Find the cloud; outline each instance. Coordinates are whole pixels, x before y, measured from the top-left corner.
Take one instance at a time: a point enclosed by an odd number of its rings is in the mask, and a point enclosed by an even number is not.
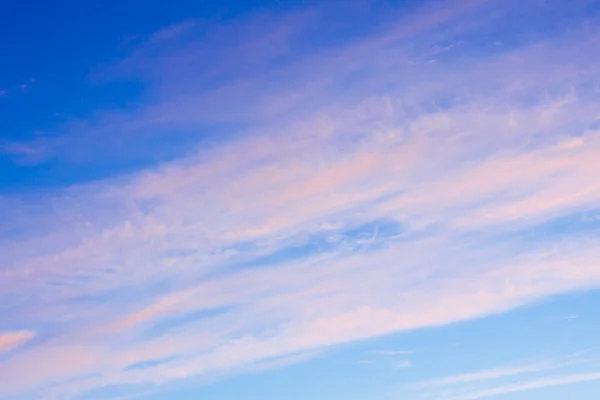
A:
[[[410,368],[412,365],[411,361],[407,359],[397,359],[398,356],[404,356],[411,355],[416,353],[416,351],[408,350],[377,350],[367,353],[371,358],[361,360],[356,363],[359,364],[368,365],[373,364],[377,364],[383,361],[387,364],[391,364],[394,368]]]
[[[513,376],[544,371],[561,367],[563,365],[548,363],[542,363],[540,364],[534,364],[511,367],[498,368],[446,377],[424,381],[417,384],[416,386],[422,388],[453,385],[458,384],[472,383],[472,382],[492,380]]]
[[[587,373],[583,374],[577,374],[557,376],[520,382],[512,384],[499,386],[492,388],[473,392],[448,398],[448,400],[475,400],[495,396],[550,387],[566,385],[600,380],[600,373]]]
[[[443,377],[424,380],[407,384],[408,392],[419,398],[427,398],[443,400],[471,400],[541,388],[597,380],[597,374],[589,369],[595,368],[596,363],[594,359],[582,358],[583,353],[578,353],[550,361],[516,364]]]
[[[412,364],[410,360],[398,360],[400,361],[397,361],[393,364],[397,367],[395,368],[409,368],[413,365]]]
[[[467,74],[478,80],[482,91],[497,90],[502,87],[516,89],[516,81],[522,88],[541,83],[538,75],[524,81],[523,76],[532,57],[518,52],[501,63],[484,63],[479,56],[472,63],[467,54],[479,55],[484,50],[476,46],[471,53],[454,53],[450,49],[446,62],[430,66],[428,54],[431,48],[440,45],[445,27],[452,23],[459,40],[482,28],[472,23],[474,14],[481,20],[490,11],[507,18],[512,16],[510,7],[500,7],[496,1],[454,1],[441,7],[435,2],[425,3],[408,14],[392,7],[384,13],[376,7],[319,7],[315,10],[293,10],[287,13],[259,14],[215,26],[185,22],[167,29],[183,29],[184,35],[175,35],[170,40],[142,42],[131,56],[104,72],[105,80],[128,77],[145,82],[149,94],[144,104],[121,112],[105,111],[87,120],[72,120],[55,132],[50,132],[29,144],[51,159],[67,163],[100,165],[108,159],[114,163],[134,160],[149,162],[187,154],[199,140],[205,147],[221,140],[224,130],[228,136],[245,132],[248,124],[275,127],[313,117],[315,113],[329,114],[352,103],[384,92],[398,94],[404,112],[432,106],[431,98],[444,99],[455,98]],[[556,84],[576,74],[590,73],[597,58],[592,54],[581,55],[590,44],[561,43],[568,58],[577,58],[576,66],[557,67],[546,75],[557,75],[550,84]],[[557,50],[535,48],[538,52],[537,65],[556,59],[551,53]],[[28,160],[27,154],[11,154],[23,163]],[[280,43],[275,48],[289,48],[289,51],[273,51],[273,42]],[[358,33],[344,40],[348,28]],[[339,24],[329,24],[333,15],[340,20]],[[336,41],[317,40],[324,37],[335,37]],[[493,19],[489,22],[496,25],[500,22]],[[548,43],[535,43],[540,48]]]
[[[409,355],[411,355],[416,353],[416,351],[410,350],[409,350],[380,350],[376,351],[373,351],[369,353],[373,355],[386,356]]]
[[[2,332],[0,330],[0,354],[13,350],[34,338],[35,337],[35,333],[31,331],[24,331]]]
[[[130,132],[123,142],[128,148],[145,142],[140,132],[160,124],[169,131],[215,121],[252,122],[243,132],[188,152],[187,156],[114,179],[78,185],[35,197],[0,198],[1,236],[0,302],[12,306],[0,310],[0,326],[32,326],[43,341],[19,348],[0,366],[1,396],[44,392],[50,398],[76,397],[94,389],[116,385],[153,387],[248,369],[286,365],[336,345],[400,331],[442,325],[506,311],[560,293],[600,286],[600,243],[595,233],[600,192],[595,174],[600,156],[599,105],[597,86],[597,31],[586,28],[572,29],[532,42],[525,39],[511,46],[484,46],[473,39],[482,28],[468,19],[498,9],[497,27],[512,15],[495,2],[456,2],[432,14],[420,9],[403,20],[321,52],[309,52],[271,68],[257,67],[252,77],[224,78],[214,89],[173,67],[206,55],[198,50],[225,39],[194,37],[195,23],[157,35],[167,41],[184,40],[176,46],[161,48],[149,71],[138,71],[166,96],[94,126],[83,123],[85,149],[89,138],[114,129]],[[285,58],[285,43],[321,16],[309,12],[287,16],[297,24],[253,48],[251,39],[230,38],[236,57],[251,54]],[[27,157],[42,148],[68,159],[77,134],[52,143],[29,143],[30,147],[12,147]],[[423,51],[441,39],[452,43],[466,39],[465,45],[450,47],[431,63]],[[507,369],[452,378],[465,381],[522,373]],[[144,43],[126,64],[146,60]],[[251,26],[246,29],[261,37],[271,26]],[[443,27],[450,22],[458,28],[453,37]],[[59,357],[65,362],[36,362]],[[98,146],[113,146],[110,137]]]

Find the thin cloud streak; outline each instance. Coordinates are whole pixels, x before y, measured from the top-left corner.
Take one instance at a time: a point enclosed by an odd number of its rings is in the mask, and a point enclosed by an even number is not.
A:
[[[497,368],[488,370],[473,372],[452,376],[424,381],[415,384],[415,387],[420,388],[427,388],[445,386],[459,384],[471,383],[481,381],[496,380],[502,378],[531,373],[535,373],[559,368],[565,366],[561,364],[545,363],[534,364],[511,367]]]
[[[411,355],[417,353],[417,351],[409,350],[379,350],[377,351],[373,351],[368,354],[382,356],[388,356],[407,355]]]
[[[443,398],[446,400],[476,400],[496,396],[545,388],[595,381],[600,380],[600,373],[587,373],[583,374],[577,374],[557,376],[540,379],[525,381],[513,384],[505,385],[483,390],[473,392],[453,397]]]
[[[35,337],[35,332],[29,331],[0,332],[0,354],[5,353],[17,348]]]

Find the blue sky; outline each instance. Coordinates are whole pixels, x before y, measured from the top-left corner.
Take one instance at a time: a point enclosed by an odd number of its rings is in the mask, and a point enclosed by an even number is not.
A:
[[[600,2],[591,0],[331,1],[100,1],[5,1],[0,4],[0,330],[0,399],[277,399],[356,400],[595,399],[600,391],[600,184]]]

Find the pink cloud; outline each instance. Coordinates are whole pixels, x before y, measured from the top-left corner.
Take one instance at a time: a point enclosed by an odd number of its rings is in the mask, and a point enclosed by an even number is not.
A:
[[[513,229],[590,209],[600,198],[595,171],[600,169],[599,133],[582,127],[598,118],[599,100],[571,90],[574,81],[582,84],[597,75],[594,41],[581,32],[492,57],[428,67],[423,57],[412,53],[396,41],[419,35],[469,10],[448,7],[435,14],[422,13],[397,29],[337,50],[334,54],[312,56],[277,71],[282,82],[296,76],[295,84],[266,89],[261,76],[172,102],[168,99],[125,120],[136,127],[171,119],[185,124],[235,114],[268,121],[244,137],[125,178],[73,187],[55,197],[36,199],[40,208],[54,217],[38,219],[36,213],[18,212],[19,220],[31,219],[32,232],[44,228],[52,246],[35,236],[0,251],[11,256],[10,265],[0,271],[0,298],[19,299],[7,322],[25,321],[74,327],[60,337],[31,345],[0,366],[0,375],[11,384],[0,389],[14,394],[53,383],[58,398],[109,384],[162,382],[239,368],[257,362],[399,331],[450,323],[501,312],[553,294],[600,285],[600,248],[597,239],[583,234],[572,242],[532,243],[524,250],[514,243],[491,244],[482,239],[500,225]],[[246,267],[262,257],[282,254],[315,238],[339,244],[329,251],[275,261],[276,268]],[[346,232],[382,220],[397,222],[400,238],[378,240],[376,228],[370,240],[380,246],[367,247]],[[214,308],[227,309],[213,317],[155,331],[147,328],[172,318]],[[281,51],[290,32],[285,29],[240,52]],[[13,349],[29,340],[23,332],[0,335],[0,348]],[[553,59],[575,60],[571,66],[549,70],[546,64]],[[445,108],[435,104],[443,94],[454,94],[457,103]],[[363,67],[371,78],[339,85]],[[246,108],[231,104],[221,111],[224,100],[233,98],[249,104]],[[129,365],[153,361],[153,366],[132,370]],[[28,156],[28,146],[12,148]],[[66,359],[59,367],[52,361],[64,355]],[[158,34],[175,39],[179,31]],[[464,239],[464,232],[475,233],[476,239]],[[576,140],[567,136],[575,130],[581,135]],[[524,106],[522,97],[534,100]]]
[[[29,331],[16,331],[12,332],[0,332],[0,354],[15,349],[34,338],[36,336],[35,332]]]

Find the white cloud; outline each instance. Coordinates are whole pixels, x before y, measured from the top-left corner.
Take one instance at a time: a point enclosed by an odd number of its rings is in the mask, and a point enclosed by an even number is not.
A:
[[[583,374],[560,375],[540,379],[536,379],[505,385],[498,386],[493,388],[475,391],[444,399],[448,400],[476,400],[496,396],[519,392],[528,391],[550,387],[575,384],[600,380],[600,373],[585,373]]]
[[[407,355],[411,355],[417,353],[416,351],[412,350],[376,350],[378,351],[374,351],[370,352],[370,354],[380,356],[388,356]]]
[[[489,369],[479,370],[413,382],[405,385],[405,394],[420,398],[443,400],[472,400],[505,394],[548,387],[589,381],[598,379],[595,370],[598,361],[586,351],[551,360],[506,365]]]
[[[507,377],[556,369],[563,366],[562,364],[550,363],[539,363],[537,364],[533,364],[499,368],[467,373],[440,378],[433,379],[417,383],[415,387],[423,388],[427,388],[452,385],[469,383],[481,381],[494,380]]]

